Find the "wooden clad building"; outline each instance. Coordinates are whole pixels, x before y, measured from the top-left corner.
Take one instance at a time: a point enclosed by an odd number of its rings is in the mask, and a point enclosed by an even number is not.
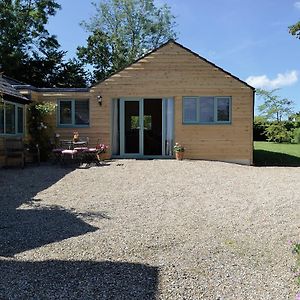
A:
[[[199,159],[216,160],[248,164],[253,164],[253,143],[252,132],[253,122],[254,88],[241,80],[176,42],[171,40],[117,73],[87,89],[31,89],[30,93],[32,101],[52,101],[57,103],[57,114],[53,122],[56,133],[60,134],[62,138],[70,138],[75,130],[82,136],[88,136],[92,145],[100,142],[109,145],[109,151],[108,156],[123,158],[164,158],[173,157],[172,149],[175,142],[182,144],[186,148],[185,157],[191,159]],[[26,87],[21,92],[26,94]]]

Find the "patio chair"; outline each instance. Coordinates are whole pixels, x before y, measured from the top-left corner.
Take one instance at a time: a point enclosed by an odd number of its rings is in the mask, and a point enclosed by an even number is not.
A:
[[[78,151],[73,149],[66,149],[61,151],[61,158],[60,163],[61,161],[61,166],[66,165],[67,162],[78,162]]]
[[[87,148],[87,149],[82,151],[81,162],[81,163],[85,163],[89,165],[91,165],[93,163],[97,165],[98,167],[100,164],[100,162],[97,155],[98,151],[96,148]]]

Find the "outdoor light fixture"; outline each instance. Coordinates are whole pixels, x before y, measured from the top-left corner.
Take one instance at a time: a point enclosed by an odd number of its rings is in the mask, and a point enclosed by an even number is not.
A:
[[[100,106],[102,106],[102,96],[100,95],[96,97],[98,98],[97,99]]]

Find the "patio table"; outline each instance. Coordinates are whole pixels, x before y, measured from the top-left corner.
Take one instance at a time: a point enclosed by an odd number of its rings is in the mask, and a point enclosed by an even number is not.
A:
[[[81,141],[75,142],[72,140],[62,140],[60,141],[61,147],[70,149],[74,149],[76,147],[82,147],[87,145],[87,141]]]

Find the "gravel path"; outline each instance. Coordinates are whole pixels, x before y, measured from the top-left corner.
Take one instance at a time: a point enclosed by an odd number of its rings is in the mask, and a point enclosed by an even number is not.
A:
[[[159,160],[148,161],[120,160],[106,164],[107,166],[73,170],[52,166],[31,167],[23,169],[0,170],[0,299],[225,299],[265,299],[294,299],[297,288],[291,269],[295,262],[287,243],[289,239],[299,240],[300,168],[265,168],[242,166],[218,162]]]

